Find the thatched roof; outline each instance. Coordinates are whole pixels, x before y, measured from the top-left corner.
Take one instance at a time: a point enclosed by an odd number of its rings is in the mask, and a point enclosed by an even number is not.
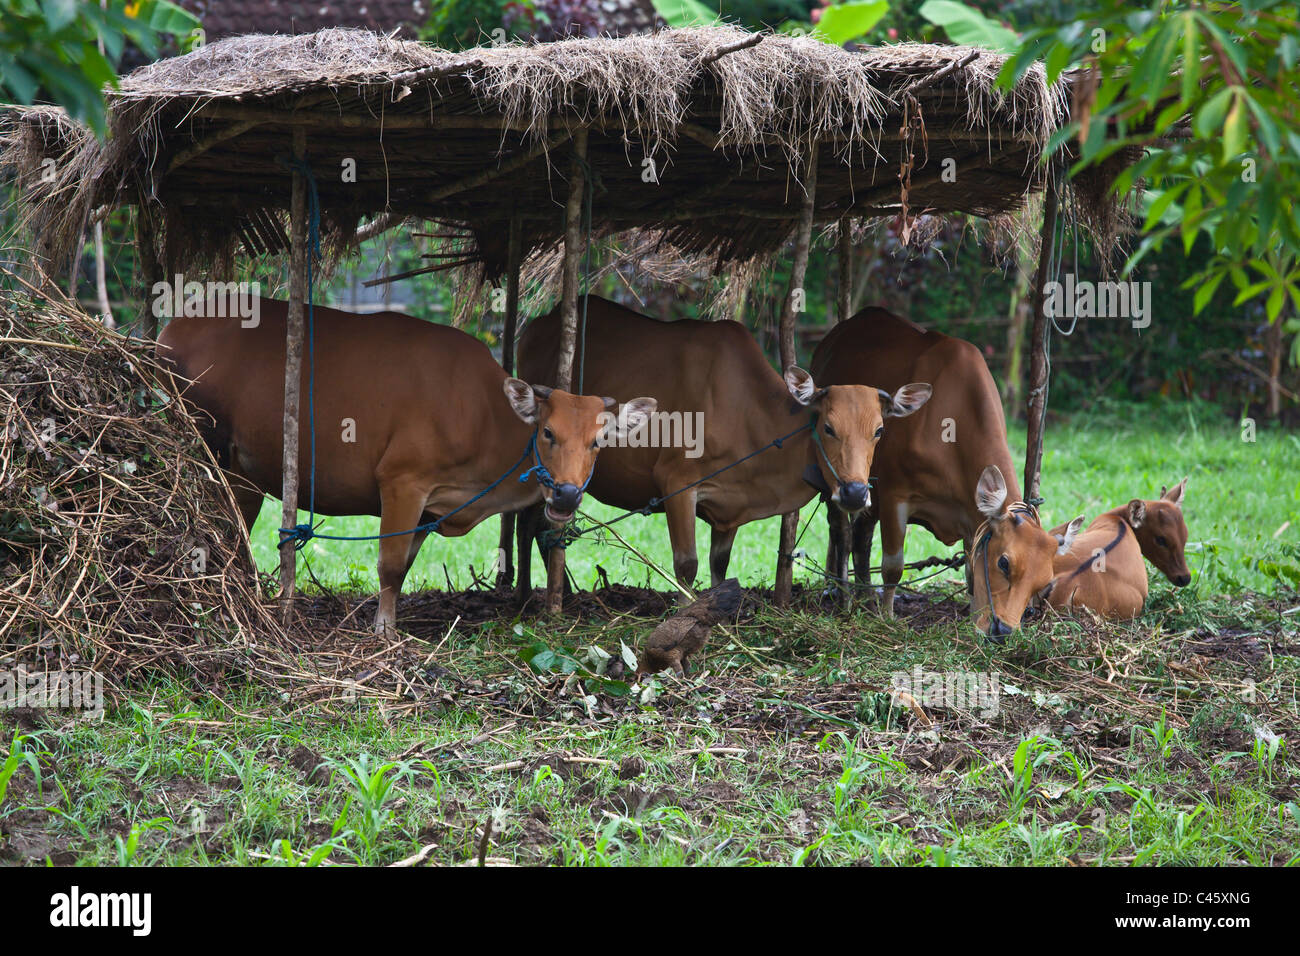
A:
[[[655,229],[680,251],[720,264],[778,250],[796,224],[801,197],[799,158],[819,143],[816,221],[894,217],[902,210],[899,173],[910,144],[915,156],[906,202],[910,213],[968,213],[989,218],[1016,211],[1045,183],[1039,154],[1068,115],[1069,77],[1050,89],[1039,66],[1006,95],[994,83],[1005,57],[969,48],[910,44],[846,51],[809,38],[749,34],[728,26],[634,36],[480,48],[458,53],[358,30],[331,29],[304,36],[239,36],[136,70],[110,98],[112,135],[104,145],[50,107],[19,110],[11,116],[4,160],[18,168],[42,253],[62,264],[95,210],[131,202],[164,213],[168,267],[211,262],[241,251],[273,251],[283,246],[291,177],[286,164],[293,127],[303,127],[333,251],[347,247],[360,220],[384,212],[461,223],[475,240],[463,248],[495,273],[504,261],[506,226],[513,209],[522,215],[525,250],[551,246],[561,238],[572,132],[582,125],[590,130],[589,162],[595,181],[593,234]],[[1115,219],[1102,181],[1075,199],[1086,219],[1104,227]],[[902,134],[905,99],[919,105],[923,126]],[[956,183],[941,179],[943,159],[956,160]],[[356,182],[346,182],[340,172],[347,159],[356,162]],[[658,183],[643,181],[646,159],[654,159]],[[56,160],[52,182],[39,175],[44,159]]]

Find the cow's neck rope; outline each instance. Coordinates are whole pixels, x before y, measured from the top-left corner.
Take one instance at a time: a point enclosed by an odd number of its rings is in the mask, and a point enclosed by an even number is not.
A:
[[[530,452],[533,456],[535,464],[523,472],[518,479],[520,483],[524,483],[535,476],[539,484],[554,490],[557,487],[552,475],[541,460],[537,445],[537,432],[535,431],[530,439],[528,448],[525,453],[525,458]],[[585,492],[594,474],[595,464],[578,491]]]

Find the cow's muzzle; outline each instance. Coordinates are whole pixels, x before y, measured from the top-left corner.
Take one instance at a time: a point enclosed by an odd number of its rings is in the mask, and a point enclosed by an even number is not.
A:
[[[1172,583],[1177,587],[1181,588],[1190,584],[1191,578],[1190,572],[1176,575],[1172,579]]]
[[[992,643],[1000,645],[1004,643],[1007,637],[1013,633],[1013,629],[994,614],[987,632],[988,639]]]
[[[851,513],[856,513],[866,508],[869,503],[869,489],[865,483],[856,481],[841,485],[839,492],[839,504],[842,509]]]
[[[555,486],[546,508],[547,516],[550,520],[558,522],[566,522],[571,518],[582,499],[582,490],[577,485],[570,483],[560,483]]]

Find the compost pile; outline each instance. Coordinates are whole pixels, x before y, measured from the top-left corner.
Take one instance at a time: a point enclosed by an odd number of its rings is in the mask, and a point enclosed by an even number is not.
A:
[[[135,677],[167,671],[211,683],[232,672],[260,671],[264,649],[287,644],[286,636],[259,597],[256,573],[227,486],[177,396],[176,385],[153,357],[151,343],[120,337],[74,307],[0,290],[0,658],[5,668],[97,670],[104,675],[107,690],[119,690]]]

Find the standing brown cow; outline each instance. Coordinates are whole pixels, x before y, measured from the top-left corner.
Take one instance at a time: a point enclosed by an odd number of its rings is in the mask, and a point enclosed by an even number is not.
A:
[[[552,520],[568,521],[592,470],[613,399],[569,394],[508,377],[484,344],[461,331],[393,312],[361,316],[316,306],[314,320],[316,454],[314,510],[323,515],[376,515],[380,517],[379,598],[374,628],[382,633],[395,625],[397,596],[427,532],[401,533],[456,510],[503,475],[505,479],[488,494],[449,517],[437,530],[442,536],[462,536],[488,516],[520,509],[544,499]],[[211,417],[204,436],[229,476],[244,520],[251,532],[265,494],[280,493],[283,449],[282,411],[287,302],[259,300],[259,320],[248,328],[238,318],[190,317],[173,319],[160,337],[161,351],[193,385],[186,396]],[[301,502],[307,503],[311,471],[307,365],[304,361],[300,446]],[[654,408],[654,399],[637,399],[628,418],[634,423]],[[540,463],[547,485],[517,477]]]
[[[653,389],[659,404],[651,422],[681,427],[674,433],[695,441],[651,447],[617,447],[604,450],[589,489],[595,499],[620,508],[635,510],[660,497],[668,522],[676,576],[689,586],[698,572],[694,518],[701,517],[711,526],[710,571],[714,586],[724,581],[737,529],[743,524],[799,509],[815,494],[813,484],[826,490],[835,505],[852,514],[871,504],[867,482],[879,436],[896,426],[891,420],[911,415],[930,398],[929,384],[899,384],[889,393],[855,383],[820,387],[802,368],[787,368],[784,379],[774,371],[749,331],[734,321],[659,321],[593,295],[588,301],[585,333],[580,334],[575,379],[583,369],[584,390],[614,393]],[[558,363],[559,309],[533,321],[519,338],[520,373],[533,381],[553,382]],[[520,539],[520,584],[525,592],[529,582],[529,534],[536,522],[523,520]],[[714,472],[811,423],[781,445],[719,473]],[[703,422],[700,435],[686,434],[692,422]],[[703,478],[702,484],[682,494],[668,495]]]
[[[875,504],[853,521],[851,542],[855,580],[862,586],[869,584],[871,547],[877,522],[882,529],[882,612],[892,617],[895,591],[904,567],[904,543],[908,524],[920,524],[946,545],[962,541],[969,556],[974,548],[977,529],[992,526],[1006,545],[1000,553],[1024,558],[1014,562],[1014,574],[1030,583],[1050,580],[1052,552],[1034,509],[1012,507],[1021,497],[1007,443],[1005,419],[998,390],[979,350],[969,342],[922,328],[883,309],[870,306],[828,332],[813,354],[812,369],[818,380],[827,383],[870,383],[888,390],[907,380],[922,379],[934,383],[934,396],[919,413],[887,430],[876,451],[872,472],[875,482]],[[842,581],[847,579],[847,556],[841,552],[841,516],[831,511],[827,569]],[[1023,608],[1008,610],[1009,622],[995,615],[980,626],[996,630],[1017,625]],[[978,501],[989,501],[992,494],[1009,507],[1006,523],[981,508]],[[1011,537],[1024,539],[1013,548]],[[1009,592],[1020,593],[1019,582]],[[1032,561],[1046,562],[1031,568]]]

